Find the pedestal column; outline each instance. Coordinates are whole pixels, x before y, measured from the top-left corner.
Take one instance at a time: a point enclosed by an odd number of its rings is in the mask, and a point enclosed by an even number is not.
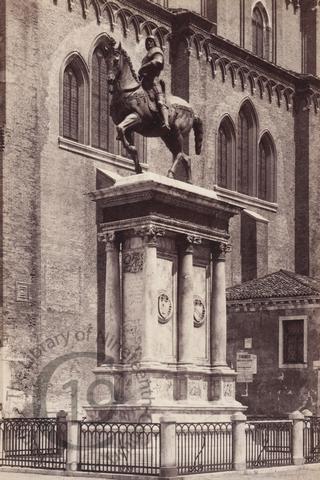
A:
[[[158,227],[152,225],[148,225],[135,231],[144,238],[144,311],[141,328],[142,329],[141,362],[154,361],[154,350],[153,346],[154,342],[154,324],[157,320],[158,281],[157,262],[157,238],[164,235],[164,230]]]
[[[120,359],[120,337],[121,315],[120,276],[119,247],[115,232],[104,232],[99,235],[99,239],[105,243],[106,259],[105,286],[105,335],[108,340],[105,344],[105,351],[106,363],[109,363],[108,359],[112,358],[114,363],[119,363]]]
[[[201,243],[201,238],[194,236],[186,236],[186,237],[180,247],[180,258],[179,281],[179,354],[179,363],[184,363],[191,364],[194,356],[193,345],[193,325],[194,303],[193,297],[194,293],[193,284],[193,257],[194,245]]]
[[[230,245],[222,243],[215,243],[212,254],[212,287],[211,310],[211,365],[215,367],[227,365],[226,360],[227,328],[226,305],[225,269],[225,264],[226,254],[230,249]]]

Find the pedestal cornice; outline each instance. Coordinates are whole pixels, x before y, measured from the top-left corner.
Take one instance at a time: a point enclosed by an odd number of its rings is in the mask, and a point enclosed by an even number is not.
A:
[[[123,232],[124,234],[142,236],[148,235],[148,228],[155,229],[160,233],[155,234],[157,237],[166,235],[179,234],[185,236],[190,236],[190,235],[201,239],[202,243],[206,241],[222,242],[226,243],[229,239],[229,235],[226,230],[218,228],[213,225],[209,227],[192,224],[191,222],[174,218],[160,214],[152,214],[150,215],[136,218],[130,218],[102,223],[101,226],[104,232],[110,231],[113,232]]]

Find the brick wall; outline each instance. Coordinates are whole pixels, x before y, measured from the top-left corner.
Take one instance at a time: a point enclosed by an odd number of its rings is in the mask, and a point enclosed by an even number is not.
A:
[[[210,65],[205,63],[205,59],[198,60],[194,51],[190,58],[190,86],[189,95],[191,104],[195,106],[204,122],[205,129],[203,149],[200,161],[198,157],[194,155],[193,140],[190,136],[190,152],[193,168],[197,181],[207,188],[212,189],[216,183],[216,136],[220,122],[227,112],[236,126],[238,113],[242,103],[245,99],[250,99],[256,110],[259,121],[258,132],[258,139],[263,131],[269,131],[275,142],[277,153],[277,212],[275,213],[253,204],[245,207],[259,214],[269,221],[266,242],[268,246],[268,273],[282,268],[294,270],[294,167],[295,149],[294,140],[294,119],[292,111],[288,111],[283,103],[280,107],[274,101],[270,104],[266,97],[261,99],[257,92],[252,96],[248,89],[242,90],[240,81],[232,88],[230,75],[223,81],[219,69],[216,76],[213,80]],[[235,218],[231,220],[230,234],[233,245],[233,251],[229,260],[233,266],[228,267],[229,276],[228,283],[241,280],[241,263],[238,249],[239,241],[239,220]],[[192,88],[195,84],[200,86],[196,89]]]
[[[308,193],[305,195],[309,203],[308,207],[309,227],[309,275],[313,277],[320,277],[320,234],[319,230],[320,218],[320,164],[320,139],[318,134],[320,126],[320,117],[319,112],[315,113],[312,107],[309,114],[310,115],[309,126],[310,131],[309,136],[310,141],[309,150],[309,176]]]
[[[253,382],[248,384],[248,396],[244,396],[245,390],[245,385],[237,382],[237,397],[240,402],[248,406],[248,414],[285,415],[297,409],[306,407],[316,412],[318,399],[317,388],[317,371],[313,369],[313,361],[318,359],[318,350],[320,330],[319,315],[319,309],[305,309],[257,311],[238,313],[228,313],[228,361],[236,369],[236,354],[241,350],[257,355],[257,374],[253,376]],[[279,316],[308,315],[308,348],[307,368],[279,368]],[[244,349],[244,338],[252,338],[252,349]]]

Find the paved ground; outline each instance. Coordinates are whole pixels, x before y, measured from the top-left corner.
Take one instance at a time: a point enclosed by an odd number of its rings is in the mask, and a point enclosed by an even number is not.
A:
[[[298,468],[296,467],[288,467],[253,470],[248,473],[243,473],[231,472],[185,476],[185,480],[193,480],[197,479],[206,480],[282,480],[320,480],[320,464],[315,465],[309,465]],[[58,472],[44,472],[40,473],[39,470],[31,472],[25,469],[19,471],[6,470],[0,467],[0,479],[5,480],[82,480],[90,478],[92,480],[106,478],[133,480],[139,480],[143,478],[147,478],[155,480],[158,477],[148,477],[125,475],[89,474],[74,474],[62,475]]]

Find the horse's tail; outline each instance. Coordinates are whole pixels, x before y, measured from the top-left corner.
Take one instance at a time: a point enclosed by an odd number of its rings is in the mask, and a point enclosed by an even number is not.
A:
[[[199,116],[195,116],[194,120],[193,121],[193,127],[195,138],[195,152],[198,156],[201,152],[203,137],[203,123]]]

